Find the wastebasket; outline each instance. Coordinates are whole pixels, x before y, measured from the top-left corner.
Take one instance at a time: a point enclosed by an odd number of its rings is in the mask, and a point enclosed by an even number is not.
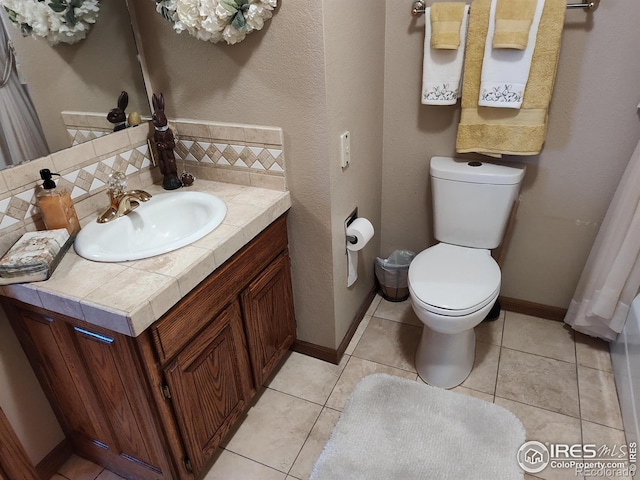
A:
[[[383,298],[389,301],[396,302],[404,301],[409,297],[408,280],[408,272],[410,263],[417,254],[407,250],[394,250],[389,257],[385,259],[377,257],[375,263],[375,274],[380,286]]]

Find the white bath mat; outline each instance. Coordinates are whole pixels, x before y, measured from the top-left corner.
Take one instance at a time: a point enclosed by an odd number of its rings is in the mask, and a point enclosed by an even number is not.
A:
[[[525,430],[519,419],[506,409],[479,399],[405,379],[384,374],[374,374],[366,377],[356,386],[322,453],[314,467],[309,480],[522,480],[524,474],[517,462],[517,452],[525,440]]]

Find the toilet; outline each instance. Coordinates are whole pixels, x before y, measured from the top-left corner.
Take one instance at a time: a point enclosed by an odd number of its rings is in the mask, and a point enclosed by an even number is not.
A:
[[[508,166],[485,162],[461,160],[448,157],[432,157],[430,164],[433,203],[434,235],[439,243],[419,253],[409,265],[408,282],[411,305],[418,318],[425,324],[415,358],[417,372],[427,384],[444,388],[452,388],[463,382],[472,370],[475,356],[475,327],[485,318],[498,298],[501,284],[501,272],[490,251],[500,245],[512,207],[517,197],[525,171],[525,165],[512,164]]]

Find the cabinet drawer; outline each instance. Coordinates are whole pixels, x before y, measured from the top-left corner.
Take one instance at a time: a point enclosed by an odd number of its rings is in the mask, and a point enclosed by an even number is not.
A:
[[[286,213],[278,219],[230,259],[212,273],[150,328],[157,355],[162,364],[166,364],[206,326],[211,319],[227,305],[265,268],[287,247]]]

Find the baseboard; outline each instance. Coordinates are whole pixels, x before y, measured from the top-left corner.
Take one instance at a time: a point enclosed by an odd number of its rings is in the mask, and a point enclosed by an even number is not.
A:
[[[300,340],[295,341],[291,348],[294,351],[338,365],[361,321],[364,317],[377,292],[377,288],[375,284],[361,305],[342,341],[337,349],[322,346]]]
[[[49,480],[59,471],[61,466],[70,458],[73,453],[71,443],[65,438],[43,459],[38,464],[36,468],[39,478],[43,480]]]
[[[507,297],[499,296],[499,299],[502,309],[505,310],[532,316],[558,321],[563,321],[568,309],[536,303],[524,300],[516,299]]]
[[[291,350],[309,356],[325,361],[336,364],[340,363],[339,362],[337,349],[333,349],[308,342],[300,340],[295,340],[294,344],[292,345]]]

